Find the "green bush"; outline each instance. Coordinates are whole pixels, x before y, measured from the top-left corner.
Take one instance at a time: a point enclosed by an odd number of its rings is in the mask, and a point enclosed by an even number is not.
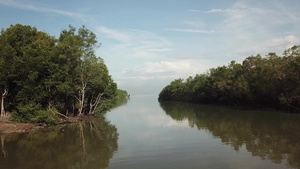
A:
[[[14,111],[12,115],[12,119],[19,122],[23,122],[28,123],[26,122],[35,123],[44,123],[52,125],[53,124],[57,124],[58,122],[58,112],[55,108],[47,109],[42,108],[42,106],[38,104],[32,103],[24,105],[22,104],[17,107],[18,109],[18,111]]]

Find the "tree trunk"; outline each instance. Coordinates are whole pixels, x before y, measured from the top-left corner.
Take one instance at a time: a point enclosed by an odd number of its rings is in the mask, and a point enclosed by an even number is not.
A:
[[[96,109],[101,101],[101,98],[104,93],[99,93],[97,97],[96,97],[94,101],[93,102],[93,97],[90,102],[90,107],[89,114],[94,114]]]
[[[5,107],[4,102],[5,97],[8,95],[8,89],[6,88],[4,88],[4,92],[2,93],[1,102],[1,117],[4,118],[6,117]]]
[[[78,110],[79,113],[78,116],[82,116],[83,114],[84,101],[85,97],[85,89],[87,84],[82,82],[82,88],[79,90],[78,95],[79,95],[78,98],[76,97],[79,103],[79,107],[80,106]]]
[[[1,117],[5,117],[5,113],[4,104],[4,98],[2,94],[1,103]]]

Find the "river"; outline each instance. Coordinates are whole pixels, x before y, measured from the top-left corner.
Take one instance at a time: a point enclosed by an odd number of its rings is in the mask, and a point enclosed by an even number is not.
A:
[[[268,111],[246,110],[239,110],[221,106],[203,105],[175,102],[157,102],[157,96],[132,96],[127,104],[114,109],[107,113],[105,117],[101,117],[96,121],[70,125],[51,127],[45,130],[27,134],[1,135],[0,169],[37,168],[67,168],[71,169],[84,168],[94,169],[99,168],[125,168],[132,169],[149,168],[153,169],[166,168],[205,168],[210,169],[237,168],[250,169],[273,168],[300,168],[300,115],[288,114]]]

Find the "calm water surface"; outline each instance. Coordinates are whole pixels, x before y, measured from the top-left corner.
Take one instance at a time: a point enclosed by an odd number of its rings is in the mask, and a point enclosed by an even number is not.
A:
[[[265,168],[300,168],[300,116],[296,115],[292,115],[280,114],[272,112],[246,111],[237,110],[221,107],[173,102],[165,102],[161,103],[157,102],[156,96],[133,96],[128,104],[115,110],[107,114],[107,118],[117,127],[119,135],[118,143],[119,147],[110,161],[109,168],[221,168],[247,168],[251,169],[256,168],[260,169]]]
[[[300,168],[300,116],[296,115],[233,109],[213,106],[173,102],[165,102],[159,103],[156,96],[131,96],[131,100],[125,105],[108,112],[106,116],[95,121],[79,124],[67,125],[63,127],[55,127],[29,134],[11,135],[1,135],[0,169],[31,168],[68,168],[72,169],[83,168],[95,169],[100,168],[180,168],[243,168],[247,169],[258,168]]]

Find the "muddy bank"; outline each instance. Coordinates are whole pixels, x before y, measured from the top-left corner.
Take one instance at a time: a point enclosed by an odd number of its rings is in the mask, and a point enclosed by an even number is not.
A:
[[[28,133],[34,131],[34,130],[44,128],[48,126],[46,124],[42,124],[24,123],[18,123],[12,122],[6,119],[0,119],[0,136],[1,134],[20,133]],[[77,123],[86,121],[90,121],[96,119],[97,117],[93,115],[84,115],[86,116],[76,117],[70,117],[62,119],[59,120],[59,124],[58,125],[69,123]]]
[[[42,127],[38,125],[37,124],[23,123],[14,123],[10,122],[0,121],[0,134],[18,133],[27,133],[32,131],[36,129]]]

